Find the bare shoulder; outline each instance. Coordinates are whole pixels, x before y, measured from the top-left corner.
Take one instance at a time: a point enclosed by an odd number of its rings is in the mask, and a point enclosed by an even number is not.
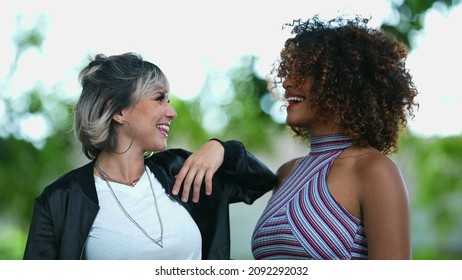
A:
[[[281,165],[276,172],[277,179],[277,183],[274,189],[275,192],[279,187],[280,187],[291,172],[294,167],[296,163],[300,158],[295,158],[293,159],[288,161]]]
[[[350,186],[349,191],[356,194],[358,201],[361,205],[369,201],[385,199],[385,196],[389,197],[394,195],[401,196],[405,194],[405,184],[400,170],[391,158],[372,147],[352,147],[345,150],[338,158],[335,163],[337,168],[335,174],[337,177],[332,176],[332,182],[335,178],[343,188]]]
[[[371,153],[359,158],[358,157],[357,167],[361,174],[362,180],[365,186],[369,186],[366,190],[368,189],[372,191],[377,188],[385,188],[389,190],[394,187],[400,188],[404,187],[404,183],[401,172],[399,168],[391,158],[381,153]]]
[[[357,168],[355,172],[360,179],[359,198],[368,241],[369,255],[370,259],[406,259],[410,258],[411,251],[410,246],[410,234],[409,229],[410,219],[408,195],[404,179],[399,168],[391,158],[381,153],[369,153],[357,159],[356,166]]]
[[[300,158],[295,158],[293,159],[288,161],[284,163],[280,166],[276,172],[276,175],[286,177],[290,172],[291,171],[295,164]]]

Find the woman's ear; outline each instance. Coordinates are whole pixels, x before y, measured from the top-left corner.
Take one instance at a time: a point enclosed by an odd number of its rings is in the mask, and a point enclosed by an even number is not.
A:
[[[118,112],[112,116],[112,120],[119,124],[123,124],[124,120],[123,112],[121,111]]]

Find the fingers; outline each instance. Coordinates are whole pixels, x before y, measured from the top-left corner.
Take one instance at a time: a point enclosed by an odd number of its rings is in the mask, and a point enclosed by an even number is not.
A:
[[[199,200],[201,188],[204,178],[206,172],[206,168],[197,170],[193,168],[189,167],[189,165],[185,163],[185,164],[176,177],[175,182],[172,188],[172,194],[177,196],[180,192],[180,189],[183,187],[181,194],[181,199],[183,202],[187,202],[191,191],[191,187],[193,188],[192,199],[193,202],[197,203]],[[211,175],[207,175],[205,182],[206,182],[206,194],[210,195],[212,191],[212,182],[213,172]]]
[[[179,173],[176,175],[174,184],[172,188],[172,194],[174,195],[178,195],[186,175],[187,175],[189,170],[189,166],[185,164],[181,169]]]
[[[185,163],[179,173],[176,177],[174,186],[172,190],[173,195],[178,195],[181,188],[182,186],[183,188],[181,195],[181,199],[183,202],[187,202],[189,197],[191,186],[195,180],[195,176],[196,172],[194,170],[190,169],[189,165]]]
[[[210,171],[208,172],[207,172],[205,177],[206,191],[206,195],[211,195],[212,193],[212,179],[214,174],[215,173]]]
[[[199,201],[200,192],[202,183],[204,176],[204,172],[199,170],[195,176],[193,186],[194,186],[193,190],[193,194],[192,201],[196,203]],[[189,194],[189,190],[185,195],[185,189],[183,192],[183,196],[187,195],[186,196],[186,199]]]
[[[213,187],[212,184],[212,180],[215,173],[223,162],[224,156],[224,148],[218,141],[209,141],[201,147],[198,151],[187,158],[176,178],[172,190],[173,195],[178,195],[182,187],[181,200],[186,203],[192,190],[192,202],[198,202],[199,200],[201,188],[205,181],[205,191],[206,195],[211,195]]]

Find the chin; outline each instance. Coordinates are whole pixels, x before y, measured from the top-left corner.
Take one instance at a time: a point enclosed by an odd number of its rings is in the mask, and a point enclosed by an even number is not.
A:
[[[308,120],[297,118],[286,118],[286,123],[288,126],[295,127],[306,127],[310,125],[310,121]]]
[[[161,144],[159,144],[153,147],[154,148],[150,150],[154,151],[163,151],[167,149],[167,144],[165,143]]]
[[[299,125],[298,122],[290,120],[291,119],[287,119],[286,122],[287,125],[293,127],[297,127]]]

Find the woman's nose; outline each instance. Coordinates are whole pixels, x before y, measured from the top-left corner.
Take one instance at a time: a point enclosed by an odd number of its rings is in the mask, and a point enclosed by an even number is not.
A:
[[[283,88],[286,89],[292,86],[293,86],[293,81],[288,75],[284,80],[282,84]]]
[[[168,118],[172,120],[176,118],[177,116],[176,110],[173,107],[170,103],[167,103],[167,107],[165,113],[165,114]]]

